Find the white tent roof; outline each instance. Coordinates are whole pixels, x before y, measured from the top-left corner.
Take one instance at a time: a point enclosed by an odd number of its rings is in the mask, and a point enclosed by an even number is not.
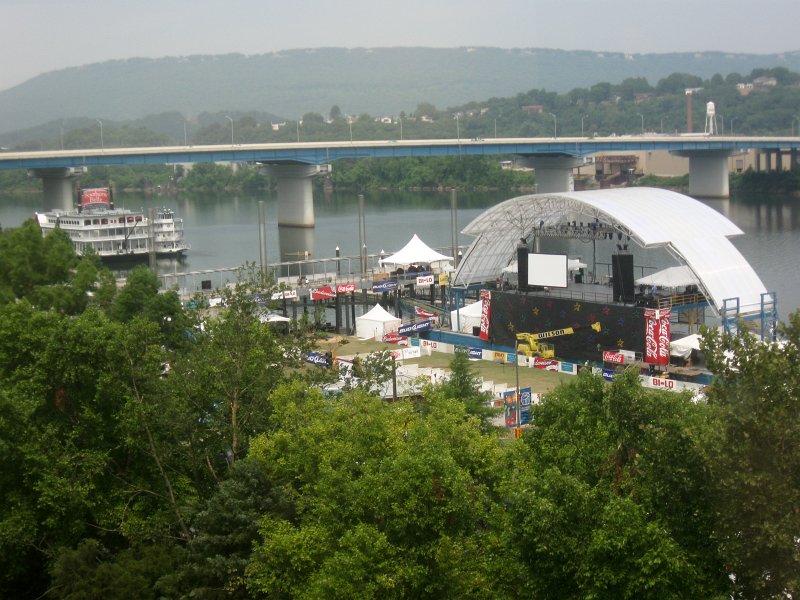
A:
[[[688,266],[682,265],[668,268],[640,278],[634,282],[638,285],[645,285],[649,286],[653,285],[672,288],[690,285],[698,285],[701,283]]]
[[[392,255],[379,261],[383,265],[387,264],[396,265],[409,265],[419,263],[433,263],[447,260],[452,261],[454,257],[441,254],[427,246],[415,233],[412,238],[403,249]]]
[[[380,304],[376,304],[372,309],[363,315],[357,318],[357,321],[361,319],[366,320],[383,322],[392,321],[401,321],[399,319],[384,309]]]
[[[611,226],[621,234],[628,235],[642,248],[662,247],[691,269],[698,279],[700,287],[717,313],[721,313],[726,299],[739,298],[739,314],[760,312],[762,294],[768,292],[759,277],[728,238],[743,233],[736,225],[714,209],[688,196],[663,189],[636,187],[520,196],[501,203],[482,213],[463,230],[464,234],[477,236],[461,263],[451,284],[458,286],[494,279],[511,257],[520,237],[532,235],[538,226],[555,226],[564,222],[568,215],[580,215],[591,222],[595,219],[602,224]]]
[[[670,355],[677,356],[687,359],[691,354],[692,350],[700,350],[700,344],[701,336],[698,334],[693,334],[677,340],[670,341]]]

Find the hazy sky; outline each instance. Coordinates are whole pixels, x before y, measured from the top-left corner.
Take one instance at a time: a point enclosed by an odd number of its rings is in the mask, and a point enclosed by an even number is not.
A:
[[[800,0],[446,0],[279,0],[33,0],[0,0],[0,91],[46,71],[114,59],[228,53],[259,54],[294,48],[424,46],[434,47],[489,46],[508,48],[534,47],[641,53],[715,50],[732,52],[771,53],[800,50],[798,31]]]

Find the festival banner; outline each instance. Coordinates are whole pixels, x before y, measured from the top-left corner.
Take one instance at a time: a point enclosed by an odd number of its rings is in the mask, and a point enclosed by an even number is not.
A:
[[[645,321],[645,354],[644,358],[646,363],[665,365],[669,363],[670,318],[670,309],[645,309],[644,313]]]
[[[543,369],[550,371],[559,371],[559,361],[552,359],[546,359],[538,357],[534,357],[532,365],[534,368]]]
[[[431,330],[433,327],[433,320],[426,320],[399,326],[398,330],[398,334],[403,335],[407,335],[423,331]]]
[[[336,291],[330,286],[322,286],[324,287],[312,288],[310,290],[310,294],[311,300],[325,300],[332,299],[336,298]]]
[[[420,276],[416,277],[416,286],[434,285],[434,275],[430,274],[432,275],[428,275]]]
[[[355,283],[347,283],[343,284],[337,284],[336,289],[336,293],[338,294],[355,292],[356,288]]]
[[[383,341],[389,343],[396,344],[408,342],[408,338],[399,334],[395,332],[389,332],[384,334]]]
[[[440,286],[448,286],[449,284],[449,274],[445,273],[440,273],[438,276],[438,282]]]
[[[483,357],[483,349],[479,348],[470,347],[468,351],[469,353],[469,358],[473,360],[481,360]]]
[[[521,425],[529,424],[531,420],[532,389],[528,387],[520,390],[520,417]]]
[[[480,292],[480,299],[482,303],[482,308],[480,324],[480,332],[479,336],[481,339],[488,340],[489,338],[490,314],[491,294],[491,290],[482,289]]]
[[[422,318],[429,319],[437,318],[437,314],[426,310],[420,307],[415,306],[415,313],[416,317]]]
[[[326,367],[330,366],[328,359],[325,354],[319,352],[313,351],[304,355],[305,362],[306,362],[320,366],[324,366]]]
[[[398,286],[397,282],[393,280],[385,280],[381,281],[372,283],[372,292],[387,292],[397,290]]]
[[[271,295],[271,300],[288,299],[297,299],[297,290],[293,289],[291,290],[284,290],[276,292]]]
[[[616,364],[624,364],[625,360],[625,357],[622,353],[609,351],[603,351],[603,362],[606,362]]]
[[[517,420],[517,411],[516,390],[511,390],[503,393],[504,414],[506,427],[517,427],[519,424]]]

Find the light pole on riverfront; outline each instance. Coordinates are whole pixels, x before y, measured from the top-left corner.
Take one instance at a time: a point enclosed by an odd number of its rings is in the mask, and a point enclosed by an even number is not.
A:
[[[554,139],[557,138],[557,116],[553,113],[548,113],[549,115],[553,117],[554,123]]]
[[[589,115],[585,115],[585,114],[581,116],[581,137],[584,137],[584,119]]]
[[[460,132],[459,119],[459,115],[457,114],[456,113],[455,117],[457,128],[457,140],[461,141],[460,140]]]
[[[799,129],[800,129],[800,118],[796,115],[794,115],[792,119],[792,137],[794,137],[795,133],[794,126],[794,122],[797,121]],[[800,133],[800,131],[797,132]]]
[[[231,130],[231,144],[233,147],[234,143],[234,123],[233,119],[229,116],[226,115],[226,120],[227,118],[230,122]]]
[[[643,136],[644,132],[644,118],[643,114],[639,113],[637,113],[641,120],[641,133]]]
[[[736,119],[736,117],[733,117],[729,119],[729,135],[732,136],[734,135],[734,122]]]
[[[96,122],[99,124],[100,132],[101,150],[104,150],[103,128],[103,124],[101,120],[97,119],[96,118]]]

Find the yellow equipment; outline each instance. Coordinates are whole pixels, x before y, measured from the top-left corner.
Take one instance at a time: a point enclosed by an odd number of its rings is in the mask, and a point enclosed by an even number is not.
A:
[[[534,356],[545,358],[555,358],[555,350],[553,344],[543,343],[540,340],[572,334],[581,326],[577,326],[537,333],[516,333],[517,342],[517,352],[529,357]],[[598,321],[589,326],[596,332],[600,332],[602,326]]]

